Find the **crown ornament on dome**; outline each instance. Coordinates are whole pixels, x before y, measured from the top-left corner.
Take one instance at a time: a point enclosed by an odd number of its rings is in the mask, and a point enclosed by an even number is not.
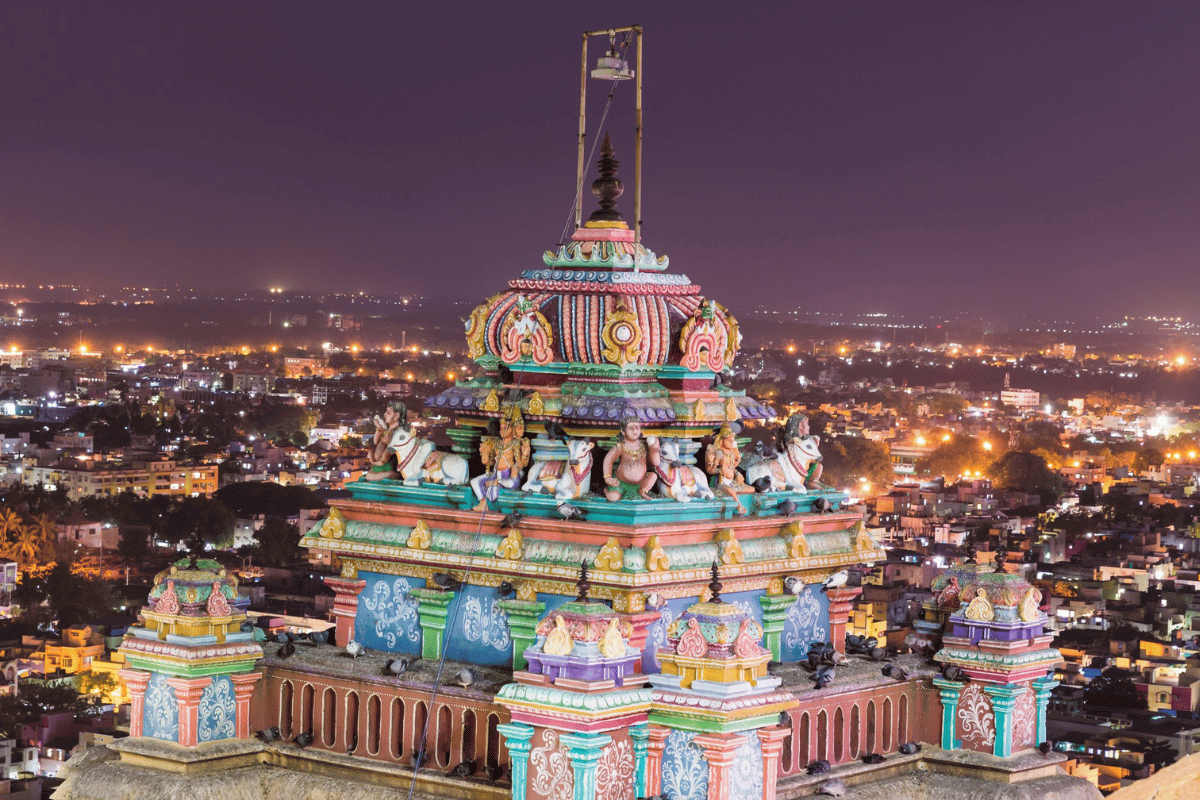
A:
[[[599,202],[599,208],[589,216],[588,222],[611,223],[624,223],[623,217],[615,208],[617,199],[624,193],[624,184],[615,176],[620,163],[616,159],[610,136],[606,133],[601,148],[601,157],[598,162],[599,177],[592,183],[591,190]]]

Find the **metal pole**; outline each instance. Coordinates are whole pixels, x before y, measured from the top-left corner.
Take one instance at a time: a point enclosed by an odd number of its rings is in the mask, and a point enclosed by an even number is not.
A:
[[[635,174],[634,197],[634,225],[635,243],[640,243],[640,235],[642,223],[641,214],[642,190],[642,138],[643,134],[642,117],[642,86],[644,66],[644,36],[641,26],[634,26],[637,36],[637,58],[635,119],[636,138],[635,143]]]
[[[587,55],[590,33],[584,33],[582,39],[580,102],[578,134],[577,175],[577,195],[575,199],[575,224],[577,229],[582,225],[582,189],[584,178],[585,161],[586,113],[587,69]]]

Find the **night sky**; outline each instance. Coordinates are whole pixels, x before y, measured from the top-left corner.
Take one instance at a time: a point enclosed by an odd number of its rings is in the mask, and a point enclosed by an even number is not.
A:
[[[1192,310],[1200,282],[1200,4],[1190,3],[615,3],[78,3],[0,4],[0,281],[354,290],[474,297],[490,295],[556,243],[572,206],[580,33],[635,22],[646,26],[645,243],[726,304],[860,311],[973,311],[992,319],[1055,310],[1077,317]],[[632,83],[619,86],[609,122],[628,189],[619,207],[632,217]],[[594,136],[607,84],[593,82],[589,129]]]

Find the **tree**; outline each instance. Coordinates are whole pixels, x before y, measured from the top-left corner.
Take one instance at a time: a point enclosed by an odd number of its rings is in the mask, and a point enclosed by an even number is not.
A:
[[[1111,666],[1084,686],[1084,705],[1089,708],[1119,708],[1145,710],[1148,708],[1147,701],[1138,690],[1128,671]]]
[[[821,482],[838,487],[859,487],[864,477],[875,491],[885,489],[893,482],[894,472],[889,451],[886,445],[869,439],[847,436],[838,436],[822,440],[821,447],[823,467]]]
[[[76,714],[86,713],[92,704],[89,700],[80,696],[72,687],[61,682],[40,683],[29,681],[21,683],[19,696],[5,695],[0,697],[0,738],[20,740],[21,726],[37,723],[43,713],[66,711]]]
[[[120,530],[120,537],[118,543],[118,552],[121,557],[129,561],[140,561],[148,551],[148,538],[147,531],[139,526],[123,526]]]
[[[16,533],[20,528],[22,524],[22,520],[20,516],[10,508],[2,508],[0,511],[0,544],[8,542]]]
[[[269,519],[253,534],[256,541],[252,548],[253,556],[258,563],[271,566],[279,566],[294,563],[302,558],[304,551],[299,545],[300,533],[297,526],[280,519]]]
[[[1058,474],[1049,468],[1044,458],[1032,453],[1011,450],[987,468],[987,473],[998,488],[1040,494],[1044,505],[1061,496],[1064,491],[1062,481]]]
[[[93,698],[100,703],[111,703],[118,693],[119,685],[111,672],[96,672],[90,669],[80,673],[79,694]]]
[[[197,535],[204,541],[218,548],[229,548],[233,543],[235,518],[228,508],[218,500],[201,497],[189,497],[181,500],[166,516],[162,535],[169,541],[177,543],[189,539],[193,534]]]
[[[945,477],[950,480],[954,480],[970,471],[983,471],[991,461],[991,457],[976,438],[967,436],[955,436],[948,442],[937,447],[927,456],[918,461],[917,468],[920,472]]]
[[[1137,453],[1133,461],[1133,471],[1139,473],[1147,471],[1161,466],[1165,462],[1165,457],[1161,450],[1151,447],[1145,447]]]

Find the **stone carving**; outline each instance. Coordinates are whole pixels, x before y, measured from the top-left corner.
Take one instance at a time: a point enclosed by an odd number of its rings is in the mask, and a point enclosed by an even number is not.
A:
[[[598,646],[601,654],[607,658],[623,657],[626,653],[626,646],[621,636],[621,631],[619,620],[614,617],[610,622],[601,638]]]
[[[687,628],[681,636],[676,647],[676,653],[681,656],[699,658],[707,654],[707,643],[699,627],[698,621],[693,617],[687,620]]]
[[[670,569],[670,561],[669,557],[662,548],[659,536],[655,535],[650,537],[645,546],[646,562],[646,569],[651,572],[664,571]]]
[[[502,652],[507,650],[511,642],[507,617],[495,604],[495,600],[491,598],[483,600],[472,594],[464,597],[463,616],[463,634],[465,639]]]
[[[735,514],[741,516],[747,514],[738,501],[739,495],[754,493],[754,488],[747,485],[746,480],[738,469],[742,459],[732,428],[727,424],[721,427],[712,443],[707,449],[705,459],[705,469],[713,478],[713,484],[716,491],[733,500],[735,505]]]
[[[222,593],[222,584],[219,580],[212,583],[212,589],[206,604],[206,611],[210,617],[229,617],[233,613],[227,600]]]
[[[364,478],[370,481],[393,479],[398,475],[393,463],[393,454],[391,450],[391,443],[398,429],[407,417],[406,407],[401,402],[391,402],[384,410],[382,416],[375,416],[373,420],[375,428],[369,447],[368,456],[371,465]]]
[[[1039,606],[1041,599],[1041,592],[1035,587],[1031,586],[1026,592],[1020,601],[1019,610],[1019,616],[1022,621],[1027,622],[1033,622],[1039,619],[1041,615]]]
[[[743,464],[746,474],[746,482],[764,491],[776,491],[785,490],[804,491],[820,487],[819,480],[822,470],[819,437],[809,435],[809,424],[806,415],[798,413],[789,417],[781,437],[782,453],[770,458],[752,454],[746,457]]]
[[[361,598],[362,607],[369,613],[368,623],[373,621],[374,632],[389,648],[394,647],[400,638],[406,638],[413,643],[419,642],[421,635],[417,602],[409,597],[411,586],[407,578],[398,578],[390,583],[385,580],[378,580]]]
[[[552,328],[546,318],[538,311],[535,303],[525,295],[519,294],[516,298],[513,306],[501,327],[500,336],[500,359],[507,364],[512,364],[524,358],[529,358],[535,363],[542,366],[550,363],[553,359],[551,347],[553,340]]]
[[[409,548],[425,550],[429,549],[431,545],[431,531],[426,521],[422,519],[417,521],[409,535],[406,543]]]
[[[631,745],[628,739],[616,740],[604,747],[596,768],[596,800],[634,800],[634,773],[635,761]]]
[[[957,608],[960,603],[960,588],[957,576],[950,576],[946,586],[938,593],[936,602],[939,607],[944,608],[952,607]]]
[[[719,550],[722,564],[729,565],[742,563],[744,559],[742,548],[736,537],[735,532],[729,527],[718,532],[715,537]]]
[[[576,499],[588,493],[591,488],[591,472],[594,461],[592,451],[595,444],[585,439],[567,439],[568,456],[567,460],[535,461],[529,471],[528,478],[522,489],[526,492],[552,494],[559,500]]]
[[[810,556],[810,548],[807,542],[803,529],[803,523],[799,521],[795,521],[785,526],[782,534],[787,541],[788,553],[789,558],[798,558]]]
[[[430,440],[418,437],[412,426],[402,425],[396,428],[388,445],[396,460],[396,470],[406,485],[418,485],[421,481],[444,485],[461,485],[468,481],[468,469],[466,459],[459,455],[436,450],[434,443]]]
[[[664,748],[661,771],[661,793],[664,797],[696,799],[701,800],[708,797],[708,787],[709,767],[702,748],[693,741],[695,733],[674,729],[668,735]]]
[[[995,616],[994,608],[988,598],[986,590],[981,587],[977,589],[977,596],[970,603],[964,613],[964,617],[969,620],[978,621],[992,621]]]
[[[542,729],[542,744],[532,749],[529,757],[531,784],[532,790],[547,800],[571,800],[573,793],[573,774],[565,747],[560,743],[557,733],[552,729]]]
[[[234,738],[236,734],[235,723],[235,712],[236,706],[231,681],[224,677],[217,677],[204,690],[199,702],[198,713],[198,740],[202,742]]]
[[[605,346],[601,352],[602,357],[609,362],[620,366],[637,362],[642,352],[642,335],[638,325],[637,315],[628,309],[624,297],[618,297],[615,308],[608,315],[601,333],[601,340]]]
[[[864,521],[859,520],[851,527],[850,531],[854,538],[854,546],[857,551],[870,551],[878,548],[878,544],[867,530]]]
[[[144,734],[148,737],[176,742],[178,729],[178,708],[174,689],[166,682],[167,678],[161,673],[155,673],[150,677],[144,697]]]
[[[158,600],[153,611],[160,614],[177,614],[181,611],[178,596],[175,587],[175,581],[168,580],[166,589]]]
[[[574,643],[564,619],[561,615],[555,615],[553,629],[547,636],[542,648],[543,652],[548,655],[563,656],[569,655],[573,649]]]
[[[657,480],[656,470],[660,459],[659,444],[656,437],[642,437],[640,421],[635,417],[626,417],[622,422],[617,444],[608,452],[603,463],[603,475],[606,486],[605,495],[609,501],[616,502],[625,499],[650,499],[649,491]]]
[[[593,563],[596,568],[613,571],[618,571],[624,568],[624,553],[616,537],[610,537],[600,551]]]
[[[345,533],[346,520],[341,510],[335,507],[331,509],[328,515],[321,525],[320,530],[320,536],[324,538],[340,539],[344,537]]]
[[[484,436],[481,441],[479,453],[487,472],[469,481],[478,500],[475,510],[484,511],[490,502],[494,502],[498,496],[499,489],[515,489],[520,486],[523,471],[530,461],[530,441],[524,437],[524,420],[518,407],[512,404],[500,418],[500,436]]]
[[[740,658],[750,658],[760,656],[764,651],[758,640],[762,633],[758,630],[759,636],[755,635],[756,624],[752,629],[752,621],[748,619],[743,619],[740,624],[739,631],[733,645],[733,653]]]
[[[990,747],[995,741],[995,725],[990,700],[984,691],[981,684],[971,683],[963,690],[960,696],[958,708],[958,720],[962,739],[973,743],[980,748]]]
[[[706,369],[713,372],[720,372],[732,363],[740,342],[736,321],[726,310],[713,300],[707,300],[698,307],[695,312],[681,328],[679,343],[682,354],[681,365],[690,370],[697,371]]]
[[[680,449],[679,440],[672,438],[664,438],[659,441],[660,458],[655,470],[658,476],[657,486],[660,493],[679,502],[689,502],[692,498],[707,499],[714,499],[714,492],[709,488],[704,472],[697,467],[681,463],[679,459]]]
[[[754,731],[748,731],[743,734],[747,740],[734,752],[734,759],[729,772],[729,785],[737,788],[739,795],[749,798],[761,797],[763,793],[763,760],[761,740]]]
[[[518,528],[511,528],[506,536],[498,546],[495,553],[498,558],[513,560],[519,560],[523,557],[524,547],[523,536]]]

